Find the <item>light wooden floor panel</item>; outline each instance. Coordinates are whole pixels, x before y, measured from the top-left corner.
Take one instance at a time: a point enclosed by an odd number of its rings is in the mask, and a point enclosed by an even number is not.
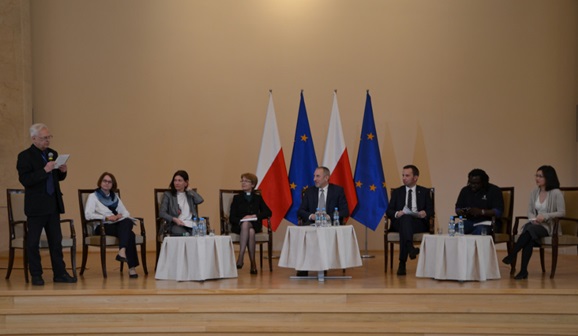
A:
[[[108,257],[108,279],[102,278],[98,254],[89,255],[89,268],[76,284],[53,284],[50,270],[45,272],[46,286],[37,287],[24,283],[23,268],[14,269],[10,280],[0,281],[0,335],[57,335],[164,334],[179,335],[200,334],[223,335],[239,334],[312,335],[381,335],[385,334],[422,335],[578,335],[578,255],[561,255],[555,280],[541,273],[538,254],[531,260],[529,280],[517,281],[509,278],[509,268],[501,264],[502,279],[483,282],[440,281],[415,277],[416,261],[408,263],[408,276],[399,277],[393,272],[383,273],[383,253],[375,252],[376,258],[364,259],[362,267],[347,270],[352,280],[327,280],[323,283],[313,280],[289,280],[294,270],[277,267],[274,259],[274,271],[250,275],[248,267],[239,271],[239,278],[196,282],[159,281],[154,279],[154,254],[148,254],[151,273],[146,277],[139,268],[139,279],[129,279],[127,274],[122,274],[112,252]],[[332,270],[330,274],[341,275],[341,270]],[[0,265],[7,265],[5,258],[0,258]],[[49,262],[48,256],[43,254],[43,261]],[[21,265],[20,258],[15,265]]]

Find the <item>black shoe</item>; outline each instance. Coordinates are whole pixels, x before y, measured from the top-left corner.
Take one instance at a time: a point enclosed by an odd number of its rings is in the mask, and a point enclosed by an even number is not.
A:
[[[398,267],[397,274],[399,276],[405,276],[406,274],[406,266],[405,262],[400,262]]]
[[[129,278],[135,279],[138,278],[138,274],[136,272],[134,273],[129,273]]]
[[[31,279],[32,285],[37,286],[43,286],[45,283],[42,277],[43,276],[32,276],[32,281]]]
[[[258,273],[257,269],[251,269],[250,272],[250,274],[254,275],[258,274]]]
[[[52,280],[56,283],[75,283],[77,282],[77,278],[72,277],[67,273],[66,272],[60,276],[55,276]]]
[[[237,264],[236,267],[238,269],[242,269],[243,265],[244,264]]]
[[[420,253],[420,249],[418,248],[413,248],[409,253],[409,258],[412,260],[416,259],[416,256]]]
[[[308,271],[297,271],[297,274],[295,274],[299,277],[307,277],[308,275]]]
[[[126,258],[119,255],[117,255],[116,258],[116,260],[120,262],[123,262],[127,263],[127,259]]]
[[[528,277],[528,272],[526,271],[521,271],[513,278],[516,280],[520,280],[527,279]]]
[[[502,260],[503,263],[507,265],[513,264],[512,263],[513,261],[511,257],[509,255],[505,257]]]

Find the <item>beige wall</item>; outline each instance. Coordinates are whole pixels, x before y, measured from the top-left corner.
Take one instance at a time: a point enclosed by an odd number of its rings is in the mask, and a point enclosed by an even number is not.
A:
[[[477,166],[486,170],[495,184],[516,187],[515,215],[524,214],[536,167],[542,164],[554,164],[564,185],[577,185],[576,108],[578,101],[578,1],[477,0],[465,1],[388,1],[256,0],[250,1],[32,0],[33,99],[35,121],[48,123],[54,135],[53,148],[71,154],[69,178],[63,183],[68,216],[79,220],[76,189],[95,186],[96,177],[105,169],[117,174],[125,203],[133,214],[145,217],[152,246],[154,222],[152,189],[167,186],[175,169],[186,169],[192,175],[192,183],[207,200],[200,210],[216,224],[218,217],[218,188],[238,188],[239,173],[256,169],[269,89],[273,90],[277,119],[286,162],[290,161],[301,88],[304,92],[318,160],[322,160],[333,89],[337,89],[344,134],[353,168],[356,160],[366,89],[371,93],[387,183],[391,188],[400,185],[401,165],[414,162],[422,169],[421,184],[437,187],[436,213],[444,226],[468,171]],[[369,249],[382,249],[382,224],[376,232],[369,232]],[[281,249],[286,223],[276,233],[275,249]],[[363,229],[356,224],[361,247],[364,241]]]
[[[30,4],[29,0],[10,1],[0,0],[0,238],[0,251],[7,251],[9,237],[6,202],[6,188],[21,188],[16,170],[16,157],[21,150],[29,145],[28,129],[32,119],[32,113],[30,35]]]

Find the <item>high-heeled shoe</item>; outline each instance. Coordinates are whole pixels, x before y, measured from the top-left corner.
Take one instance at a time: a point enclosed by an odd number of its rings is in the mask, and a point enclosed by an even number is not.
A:
[[[258,274],[258,273],[257,269],[251,269],[250,272],[250,274],[254,275]]]
[[[123,257],[119,255],[117,255],[116,258],[116,260],[120,262],[125,262],[126,264],[127,260],[126,257]]]
[[[516,280],[520,280],[527,279],[528,277],[528,272],[526,271],[521,271],[513,278]]]
[[[132,270],[133,271],[129,270],[129,278],[135,279],[138,278],[138,273],[137,275],[136,271]]]
[[[507,265],[510,265],[512,262],[512,257],[511,259],[510,255],[508,255],[502,259],[502,262]]]
[[[243,265],[244,264],[236,264],[236,268],[238,269],[242,269]]]

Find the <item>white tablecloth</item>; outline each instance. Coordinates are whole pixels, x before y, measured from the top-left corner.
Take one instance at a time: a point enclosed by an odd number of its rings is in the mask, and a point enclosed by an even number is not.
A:
[[[293,268],[297,270],[320,271],[332,269],[339,269],[362,266],[362,263],[356,236],[353,226],[350,225],[319,228],[308,226],[303,227],[293,226],[288,226],[279,261],[278,266],[282,267]]]
[[[489,279],[500,279],[500,273],[495,248],[491,236],[486,236],[468,235],[451,237],[447,235],[424,235],[421,245],[421,251],[419,257],[416,274],[417,277],[425,277],[434,278],[440,280],[452,280],[467,281],[471,280],[482,281]]]
[[[230,278],[237,277],[237,272],[234,251],[232,242],[230,236],[207,236],[205,237],[166,237],[163,242],[157,265],[157,270],[155,275],[155,279],[185,281],[201,281],[209,279],[226,278]]]

